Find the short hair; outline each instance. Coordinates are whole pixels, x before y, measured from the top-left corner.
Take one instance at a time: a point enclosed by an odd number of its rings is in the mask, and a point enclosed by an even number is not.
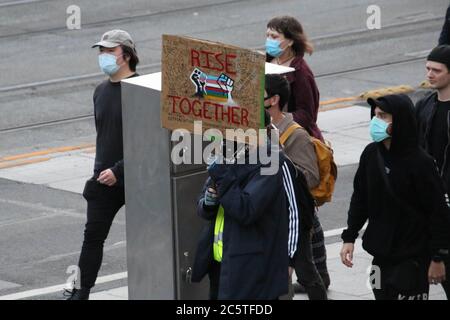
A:
[[[128,46],[122,45],[120,45],[124,56],[128,56],[130,59],[128,62],[130,70],[135,72],[136,71],[136,67],[139,62],[139,58],[138,58],[136,49],[134,49]]]
[[[284,76],[277,74],[267,74],[265,77],[265,89],[269,98],[275,95],[279,95],[279,109],[282,110],[289,101],[290,93],[290,86],[288,80]]]
[[[283,34],[286,39],[293,40],[292,48],[297,56],[302,56],[307,52],[310,56],[313,52],[313,46],[304,32],[303,28],[300,22],[295,18],[291,16],[279,16],[271,19],[267,24],[267,28],[275,30],[280,33]]]

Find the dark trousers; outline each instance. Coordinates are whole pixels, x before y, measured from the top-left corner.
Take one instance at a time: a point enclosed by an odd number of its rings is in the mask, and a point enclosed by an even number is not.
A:
[[[325,244],[324,233],[318,217],[316,213],[314,214],[313,223],[312,248],[313,252],[313,259],[316,267],[321,277],[326,288],[330,285],[330,280],[327,267],[327,258]]]
[[[372,263],[375,267],[377,271],[373,275],[379,279],[373,290],[374,295],[376,300],[428,300],[429,293],[428,272],[428,268],[430,262],[428,258],[424,257],[425,258],[413,258],[394,263],[390,263],[379,261],[375,258]]]
[[[311,232],[305,230],[300,233],[300,239],[299,248],[294,260],[294,267],[299,283],[303,285],[308,296],[309,300],[327,300],[327,295],[325,286],[313,260],[313,256],[311,240]]]
[[[209,297],[210,300],[218,300],[220,277],[221,264],[213,259],[209,273],[210,286]]]
[[[446,272],[446,281],[445,281],[441,284],[445,292],[448,301],[449,299],[450,301],[450,257],[447,257],[446,262],[445,260]]]
[[[107,237],[114,218],[117,213],[125,203],[123,187],[108,187],[97,182],[94,177],[86,182],[83,195],[87,201],[87,222],[85,226],[84,239],[79,260],[79,266],[81,274],[80,284],[82,288],[92,288],[95,284],[96,279],[102,262],[104,241]]]

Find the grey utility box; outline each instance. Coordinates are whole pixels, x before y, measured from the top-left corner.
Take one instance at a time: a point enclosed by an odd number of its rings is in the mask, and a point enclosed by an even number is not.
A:
[[[129,299],[208,299],[208,284],[206,280],[199,284],[189,282],[189,277],[199,234],[205,222],[196,215],[196,201],[207,175],[205,165],[173,165],[171,161],[171,150],[170,131],[161,127],[160,112],[161,73],[155,73],[122,81],[122,92],[125,174],[126,220],[128,281]]]
[[[170,131],[161,127],[160,114],[161,73],[155,73],[133,78],[122,81],[123,134],[124,144],[127,254],[128,282],[129,299],[207,299],[209,286],[207,277],[199,284],[190,282],[190,274],[199,235],[205,223],[196,213],[197,198],[207,177],[205,165],[174,165],[171,160],[171,149]],[[266,73],[283,73],[293,71],[292,68],[266,64]]]

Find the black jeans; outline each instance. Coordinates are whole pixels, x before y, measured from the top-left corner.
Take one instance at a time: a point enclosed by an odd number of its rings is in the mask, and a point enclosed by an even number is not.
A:
[[[327,300],[327,295],[325,286],[313,260],[313,256],[311,238],[311,231],[302,230],[300,234],[300,240],[298,252],[294,258],[294,267],[299,283],[303,285],[308,296],[309,300]]]
[[[78,265],[80,269],[81,275],[80,283],[82,288],[92,288],[95,284],[96,279],[102,262],[103,254],[103,246],[109,232],[112,223],[115,216],[125,202],[124,191],[123,187],[111,187],[98,183],[95,178],[91,178],[86,183],[83,195],[87,202],[87,222],[85,226],[84,239]]]
[[[378,285],[373,288],[373,292],[376,300],[428,300],[429,292],[428,273],[429,259],[425,257],[417,257],[394,263],[388,263],[380,261],[375,258],[372,263],[375,267],[377,271],[374,275],[378,272],[379,282],[378,280]]]

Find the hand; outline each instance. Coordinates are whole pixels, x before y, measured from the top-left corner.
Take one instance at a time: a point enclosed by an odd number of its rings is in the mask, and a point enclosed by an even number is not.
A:
[[[431,261],[428,272],[428,279],[430,284],[438,284],[444,281],[445,281],[446,277],[445,266],[444,262],[437,262]]]
[[[354,244],[352,243],[344,243],[341,250],[340,255],[342,263],[346,266],[350,268],[353,266],[352,259],[353,261]]]
[[[204,204],[207,206],[216,206],[218,203],[217,195],[217,191],[213,188],[212,187],[208,187],[205,192],[204,200]]]
[[[104,184],[108,186],[112,186],[116,184],[117,180],[117,179],[111,169],[107,169],[103,171],[102,171],[99,176],[97,180],[99,183]]]

